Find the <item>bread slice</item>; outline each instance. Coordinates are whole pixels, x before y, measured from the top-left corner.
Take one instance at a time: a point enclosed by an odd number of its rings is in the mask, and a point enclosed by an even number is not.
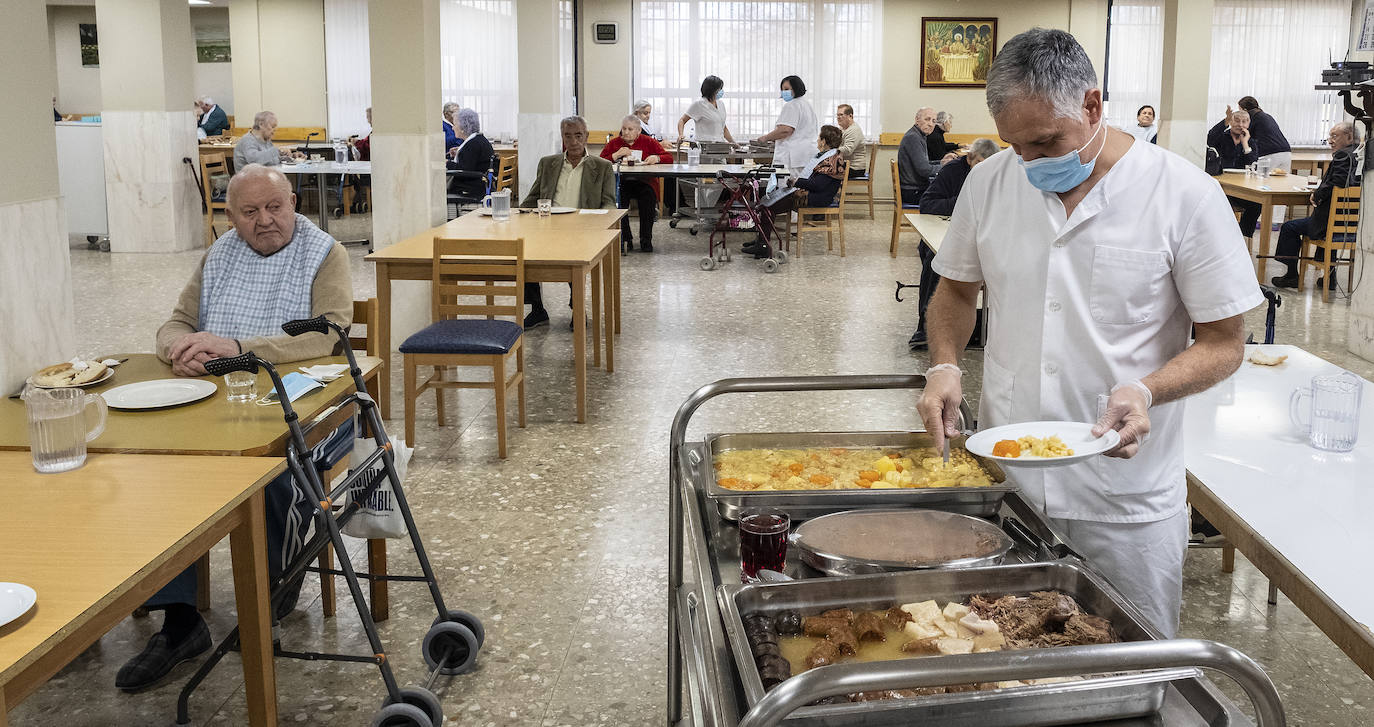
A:
[[[77,373],[71,363],[66,362],[46,367],[35,373],[32,378],[34,385],[42,387],[57,387],[70,386],[72,377]]]
[[[72,378],[71,385],[78,386],[95,381],[105,374],[108,367],[99,361],[86,361],[87,368],[81,371],[76,372]]]
[[[1247,359],[1254,364],[1265,366],[1277,366],[1283,363],[1287,359],[1288,355],[1270,355],[1256,349]]]

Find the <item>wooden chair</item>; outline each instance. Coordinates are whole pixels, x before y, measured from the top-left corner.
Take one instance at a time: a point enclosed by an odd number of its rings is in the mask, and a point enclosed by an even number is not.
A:
[[[446,420],[443,388],[494,389],[499,458],[506,458],[506,398],[514,386],[518,392],[518,425],[523,428],[526,424],[522,326],[524,298],[523,240],[471,240],[436,238],[434,244],[432,282],[432,324],[409,337],[399,348],[403,355],[406,441],[414,445],[416,398],[430,388],[436,392],[438,425],[444,427]],[[444,379],[446,366],[489,366],[493,372],[492,382],[468,382]],[[419,366],[434,366],[433,376],[417,385]],[[506,378],[508,361],[515,357],[515,375]],[[463,301],[473,296],[485,298],[485,303]],[[513,303],[498,304],[495,299],[513,299]],[[480,316],[484,318],[461,318],[457,316]]]
[[[1361,187],[1335,187],[1330,191],[1332,195],[1324,239],[1311,239],[1303,234],[1299,265],[1299,282],[1308,267],[1316,267],[1323,271],[1320,283],[1322,300],[1328,303],[1331,277],[1334,267],[1347,266],[1347,290],[1353,286],[1353,258],[1356,249]],[[1313,250],[1323,250],[1323,261],[1314,260]],[[1336,252],[1350,253],[1349,257],[1336,259]]]
[[[843,161],[841,165],[841,188],[837,193],[833,204],[827,207],[800,207],[795,210],[797,220],[793,228],[793,252],[799,260],[803,255],[802,234],[805,230],[825,231],[827,236],[827,252],[833,250],[834,233],[838,230],[840,241],[840,254],[842,258],[846,254],[844,222],[845,197],[849,181],[848,177],[849,161]],[[818,216],[822,219],[809,219]]]
[[[496,171],[495,186],[493,191],[499,191],[507,189],[511,189],[513,194],[515,194],[516,181],[516,157],[507,155],[499,155],[499,164]],[[513,200],[512,206],[516,206],[517,202]]]
[[[215,211],[223,211],[227,215],[227,192],[228,180],[231,175],[225,154],[220,153],[200,155],[201,179],[205,202],[204,222],[206,239],[205,246],[209,247],[217,238],[214,222]],[[232,227],[230,222],[226,230]]]
[[[891,163],[892,186],[894,197],[894,208],[890,247],[890,256],[896,258],[900,232],[903,227],[914,229],[910,222],[905,219],[905,214],[909,212],[919,212],[919,206],[902,203],[902,197],[898,161],[894,158]]]
[[[846,192],[847,197],[855,198],[860,201],[867,199],[869,219],[874,219],[874,186],[873,182],[874,172],[874,163],[876,159],[876,144],[866,144],[865,152],[868,156],[869,163],[865,175],[852,179],[847,179],[847,184],[852,185],[853,190]]]

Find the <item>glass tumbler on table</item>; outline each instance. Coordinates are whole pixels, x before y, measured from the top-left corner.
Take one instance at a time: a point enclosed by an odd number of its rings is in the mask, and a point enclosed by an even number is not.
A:
[[[248,402],[257,398],[257,375],[251,372],[243,371],[237,371],[228,373],[224,378],[227,390],[227,399],[231,402]]]
[[[105,400],[100,395],[90,394],[78,388],[44,389],[34,388],[24,394],[33,467],[40,473],[55,473],[76,469],[83,465],[87,455],[87,443],[99,436],[104,430],[108,411]],[[97,408],[98,420],[92,428],[87,422],[87,408],[93,405]]]
[[[537,199],[537,208],[539,217],[546,218],[551,215],[552,205],[552,199]]]
[[[761,569],[782,572],[785,566],[790,520],[786,514],[777,509],[745,510],[739,519],[741,564],[741,581],[747,583],[757,582],[761,580],[758,574]]]

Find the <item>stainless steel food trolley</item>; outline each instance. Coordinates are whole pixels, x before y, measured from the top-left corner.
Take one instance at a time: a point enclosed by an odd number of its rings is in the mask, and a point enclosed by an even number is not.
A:
[[[786,722],[790,725],[875,725],[909,723],[972,725],[1018,724],[1018,708],[1031,703],[990,700],[978,718],[943,719],[914,699],[911,713],[887,703],[868,702],[837,717],[803,717],[810,703],[827,696],[872,690],[1047,677],[1112,674],[1130,681],[1122,672],[1151,673],[1165,685],[1156,713],[1109,723],[1115,727],[1162,725],[1225,727],[1284,725],[1282,706],[1270,680],[1254,662],[1233,648],[1210,641],[1184,639],[1143,641],[1031,651],[1009,651],[870,663],[851,663],[817,668],[792,677],[751,704],[729,640],[726,615],[717,596],[739,590],[738,536],[733,524],[726,520],[696,474],[711,463],[700,456],[705,442],[685,442],[687,428],[699,406],[720,395],[738,393],[921,389],[925,382],[919,374],[725,379],[699,388],[681,405],[671,426],[670,449],[667,724],[700,727],[762,727]],[[1005,494],[993,519],[1018,541],[1007,562],[1081,564],[1077,552],[1015,491]],[[1236,680],[1253,702],[1257,721],[1252,722],[1210,682],[1199,668],[1215,669]],[[1106,724],[1077,711],[1073,687],[1042,695],[1063,715],[1063,723]],[[882,703],[874,711],[861,708]]]

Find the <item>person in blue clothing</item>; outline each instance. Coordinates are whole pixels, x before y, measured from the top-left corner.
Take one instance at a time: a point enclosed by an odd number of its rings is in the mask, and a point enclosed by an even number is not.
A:
[[[228,131],[230,127],[225,113],[209,96],[203,96],[196,100],[195,104],[201,113],[198,126],[200,138],[218,136]]]
[[[443,105],[442,110],[443,121],[442,126],[445,137],[445,157],[452,157],[456,154],[455,149],[461,145],[462,139],[458,134],[456,128],[456,117],[460,109],[459,103],[449,102]]]

